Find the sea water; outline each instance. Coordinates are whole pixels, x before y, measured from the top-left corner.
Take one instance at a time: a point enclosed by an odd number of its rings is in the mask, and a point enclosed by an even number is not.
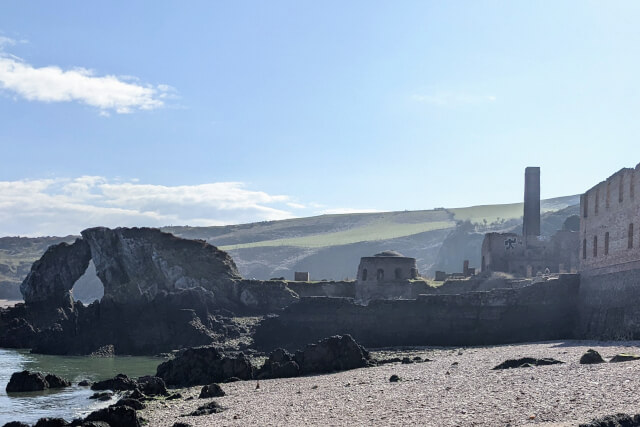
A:
[[[120,372],[132,377],[155,374],[157,365],[164,360],[159,358],[122,356],[99,358],[80,356],[59,356],[30,354],[28,350],[0,349],[0,426],[10,421],[20,421],[33,424],[41,417],[60,417],[70,421],[75,418],[82,417],[95,410],[116,402],[112,401],[103,402],[89,399],[93,392],[89,387],[81,387],[76,384],[81,380],[98,381],[113,377]],[[56,374],[72,382],[72,386],[67,388],[37,392],[6,394],[6,387],[13,372],[26,370]]]

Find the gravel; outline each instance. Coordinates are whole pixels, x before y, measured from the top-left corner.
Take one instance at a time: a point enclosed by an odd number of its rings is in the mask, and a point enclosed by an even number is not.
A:
[[[573,426],[600,416],[622,412],[633,414],[640,412],[640,361],[586,365],[579,364],[580,357],[590,348],[597,350],[607,361],[617,353],[640,353],[640,342],[555,341],[551,342],[468,348],[421,348],[412,350],[373,352],[374,357],[387,357],[391,354],[432,359],[428,362],[408,364],[397,363],[324,375],[260,381],[257,389],[255,380],[222,384],[227,396],[213,399],[228,410],[221,413],[197,417],[179,417],[194,411],[204,400],[197,398],[201,387],[178,389],[185,398],[173,401],[159,400],[148,402],[147,408],[139,413],[153,426],[172,426],[176,421],[186,422],[194,426],[221,425],[415,425],[438,426]],[[560,359],[564,364],[493,371],[493,367],[506,360],[523,357]],[[390,382],[389,377],[394,374],[400,377],[399,382]]]

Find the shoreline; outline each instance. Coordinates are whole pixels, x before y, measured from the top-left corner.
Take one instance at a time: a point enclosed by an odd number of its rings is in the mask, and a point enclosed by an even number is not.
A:
[[[14,306],[15,304],[23,302],[22,300],[14,300],[0,299],[0,308],[6,308]]]
[[[256,380],[221,384],[227,396],[211,399],[198,399],[201,386],[172,390],[182,393],[183,399],[149,401],[146,408],[138,413],[153,426],[171,426],[176,422],[185,422],[194,426],[222,425],[395,425],[472,426],[493,426],[497,425],[563,427],[586,423],[597,417],[618,413],[636,414],[640,405],[640,396],[635,392],[640,386],[640,361],[580,366],[579,359],[590,348],[599,351],[606,360],[619,353],[640,353],[640,341],[601,342],[593,341],[554,341],[548,342],[464,348],[430,348],[394,351],[400,353],[428,357],[432,361],[412,364],[391,364],[324,375],[266,380]],[[506,360],[521,357],[555,358],[564,364],[493,371],[493,367]],[[182,416],[213,400],[227,409],[220,413],[200,416]],[[402,381],[389,383],[389,376],[397,374]]]

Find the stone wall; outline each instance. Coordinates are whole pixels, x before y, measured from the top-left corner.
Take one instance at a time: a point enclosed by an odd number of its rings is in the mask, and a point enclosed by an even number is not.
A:
[[[519,289],[498,289],[486,292],[474,292],[458,295],[422,295],[414,300],[383,300],[371,301],[368,306],[355,305],[351,299],[341,298],[302,298],[300,302],[289,306],[280,316],[264,320],[255,334],[255,343],[260,349],[268,350],[276,347],[297,348],[304,344],[327,336],[349,333],[360,343],[368,347],[431,345],[486,345],[517,342],[561,339],[573,337],[577,315],[576,304],[580,278],[576,275],[561,275],[556,279],[542,282]]]
[[[355,298],[355,281],[321,281],[319,282],[287,282],[287,287],[293,291],[301,297],[325,296],[330,297],[334,297]]]
[[[581,196],[580,261],[580,270],[583,275],[593,275],[604,274],[640,268],[640,194],[636,194],[640,189],[640,164],[634,168],[624,168],[589,190]]]

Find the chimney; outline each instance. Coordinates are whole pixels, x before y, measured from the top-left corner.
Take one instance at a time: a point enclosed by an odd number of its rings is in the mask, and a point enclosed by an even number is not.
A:
[[[525,172],[524,214],[523,225],[523,236],[540,236],[540,167],[526,167]]]

